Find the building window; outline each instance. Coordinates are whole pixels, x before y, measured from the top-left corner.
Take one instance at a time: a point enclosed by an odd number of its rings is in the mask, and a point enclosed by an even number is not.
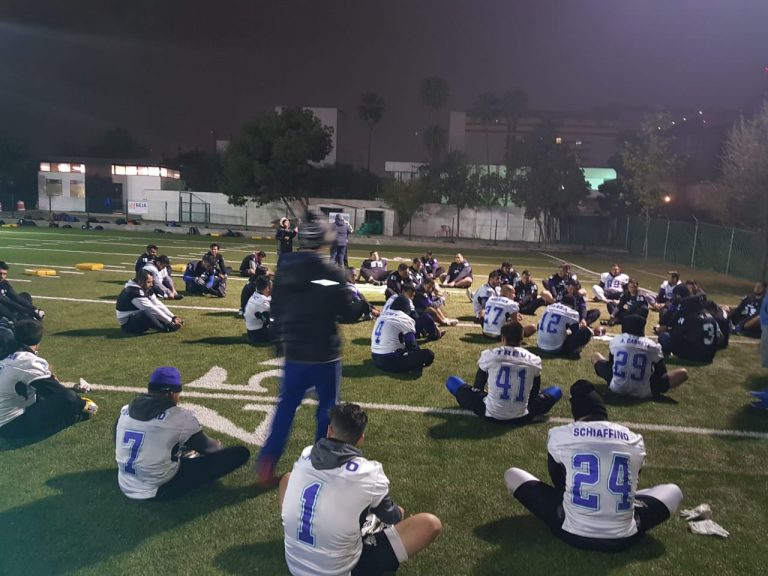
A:
[[[45,194],[50,197],[63,195],[63,188],[61,179],[52,179],[46,178],[45,185]]]
[[[83,180],[72,180],[70,183],[70,198],[76,198],[81,199],[85,198],[85,188]]]
[[[67,173],[71,172],[71,165],[68,163],[59,163],[57,166],[57,171],[61,173]]]
[[[581,146],[583,144],[582,140],[578,140],[575,142],[575,146]]]
[[[42,162],[41,161],[39,170],[42,172],[49,172],[51,171],[51,167],[50,163],[46,162]]]
[[[562,144],[562,138],[560,137],[556,137],[555,140],[556,144]]]

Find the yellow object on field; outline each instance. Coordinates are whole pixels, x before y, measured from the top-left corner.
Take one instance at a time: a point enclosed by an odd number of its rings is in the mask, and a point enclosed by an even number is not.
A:
[[[268,240],[272,240],[275,239],[271,236],[267,236],[263,239]]]
[[[57,276],[57,271],[53,269],[25,269],[24,272],[25,275],[34,276]]]
[[[251,239],[254,240],[261,240],[264,239],[260,236],[252,236]]]
[[[0,227],[5,228],[17,228],[18,226],[19,225],[15,223],[11,223],[9,224],[4,224],[0,225]]]
[[[84,270],[91,271],[100,270],[104,268],[104,264],[100,263],[79,263],[74,266],[78,270]]]
[[[220,233],[210,233],[210,236],[213,237],[219,237],[220,235]]]
[[[172,271],[179,273],[183,273],[186,269],[186,265],[184,264],[172,264],[171,267]]]

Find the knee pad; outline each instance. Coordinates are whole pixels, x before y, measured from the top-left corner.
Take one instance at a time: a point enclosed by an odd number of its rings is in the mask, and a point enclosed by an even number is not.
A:
[[[458,390],[461,386],[466,384],[464,380],[457,376],[453,375],[448,377],[445,383],[445,386],[450,393],[455,396]]]
[[[543,390],[542,393],[547,395],[553,398],[555,402],[559,401],[562,397],[562,391],[559,387],[555,386],[551,386]]]

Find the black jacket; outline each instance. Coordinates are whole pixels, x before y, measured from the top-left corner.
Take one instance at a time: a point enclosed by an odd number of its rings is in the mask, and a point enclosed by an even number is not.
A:
[[[340,339],[337,332],[336,321],[337,316],[346,321],[353,321],[365,313],[366,303],[361,301],[355,302],[338,267],[332,265],[327,256],[312,252],[295,252],[282,254],[276,271],[271,306],[271,311],[277,327],[277,337],[282,343],[287,361],[314,363],[328,362],[340,359]]]

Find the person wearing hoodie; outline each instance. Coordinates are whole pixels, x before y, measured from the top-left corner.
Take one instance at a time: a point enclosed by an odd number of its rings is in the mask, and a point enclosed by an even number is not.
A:
[[[183,295],[179,294],[175,288],[174,282],[170,273],[171,269],[170,259],[165,255],[160,255],[152,261],[148,262],[143,269],[149,272],[153,278],[153,292],[158,298],[172,300],[179,300],[183,299]]]
[[[126,283],[124,288],[118,297],[116,305],[116,317],[123,331],[133,334],[142,334],[152,329],[162,332],[174,332],[182,327],[183,321],[172,313],[157,297],[153,291],[153,276],[146,270],[142,270],[137,278]]]
[[[333,224],[332,229],[335,234],[335,238],[331,247],[331,260],[340,267],[348,267],[348,259],[347,252],[349,235],[353,232],[352,226],[346,221],[341,213],[337,213]],[[301,234],[298,239],[301,243]]]
[[[658,340],[665,355],[672,354],[681,359],[698,362],[711,363],[718,349],[718,343],[722,333],[715,318],[703,307],[704,302],[699,295],[691,294],[686,285],[680,285],[674,288],[675,297],[679,299],[679,309],[676,311],[668,330],[659,332]]]
[[[281,477],[278,495],[284,529],[285,560],[293,576],[310,576],[375,575],[396,571],[401,563],[428,547],[442,532],[442,524],[437,517],[429,513],[419,513],[406,518],[404,510],[394,502],[389,493],[389,481],[379,462],[366,459],[360,451],[368,418],[359,405],[347,403],[336,405],[331,411],[326,437],[305,448],[290,472]]]
[[[279,398],[269,434],[257,460],[258,483],[267,486],[275,483],[274,468],[284,450],[296,412],[308,390],[314,386],[318,398],[316,439],[324,438],[328,425],[328,412],[338,401],[341,378],[341,343],[337,328],[337,318],[351,322],[362,316],[368,309],[367,302],[355,300],[348,289],[341,269],[333,265],[321,251],[329,244],[333,234],[322,215],[308,211],[299,230],[300,251],[282,254],[277,267],[271,303],[271,313],[276,325],[275,337],[284,352],[285,360]]]
[[[43,325],[36,320],[26,319],[14,323],[16,350],[0,361],[0,436],[7,438],[23,438],[48,436],[76,423],[87,419],[97,412],[98,407],[92,400],[78,395],[76,390],[63,386],[52,373],[48,362],[38,356],[38,348],[43,336]]]
[[[128,498],[140,500],[154,499],[159,500],[173,499],[200,485],[212,482],[245,464],[251,455],[245,446],[222,447],[221,442],[207,436],[193,412],[178,406],[182,385],[179,371],[173,367],[159,367],[153,371],[148,384],[148,392],[140,395],[123,407],[115,424],[115,457],[118,467],[118,483],[121,490]]]
[[[516,468],[507,469],[504,477],[509,493],[534,515],[543,521],[556,537],[577,548],[610,552],[622,551],[636,543],[647,531],[669,519],[677,510],[683,499],[682,491],[676,484],[663,484],[638,491],[638,479],[646,454],[643,438],[626,427],[609,421],[605,404],[590,382],[580,379],[569,389],[573,423],[551,428],[548,435],[548,467],[552,485],[547,484],[526,471]]]

